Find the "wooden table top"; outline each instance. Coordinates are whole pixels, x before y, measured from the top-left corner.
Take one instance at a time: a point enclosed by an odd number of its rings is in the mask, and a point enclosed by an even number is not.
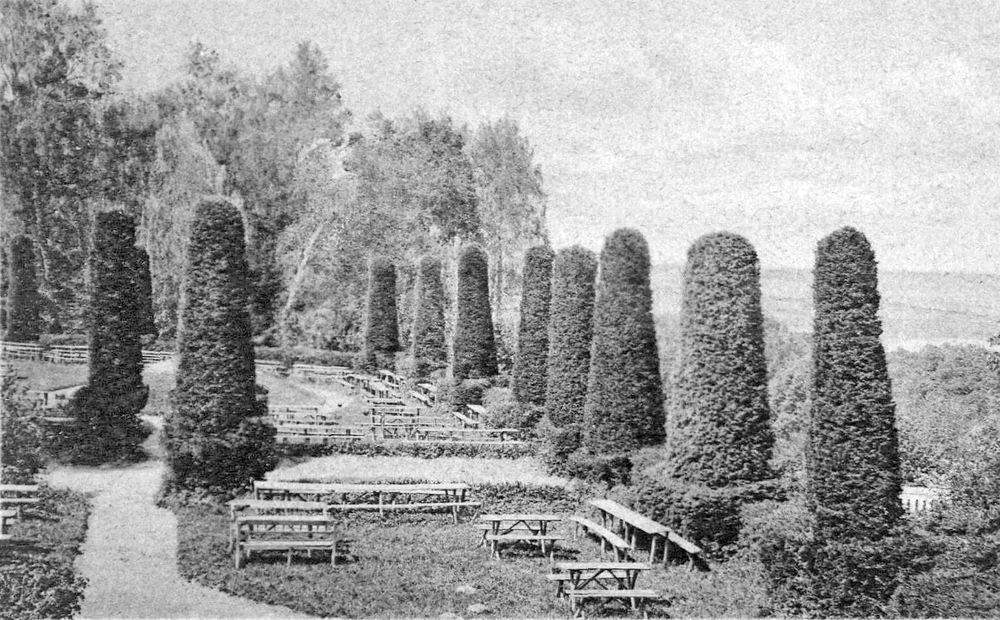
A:
[[[592,561],[590,562],[559,562],[554,564],[554,568],[563,571],[588,570],[649,570],[653,567],[649,563],[626,562],[608,562]]]
[[[514,521],[562,521],[562,516],[551,514],[529,514],[490,514],[480,515],[480,520],[493,522]]]
[[[606,499],[591,499],[588,503],[602,511],[620,519],[650,534],[666,535],[670,532],[669,528],[612,500]]]

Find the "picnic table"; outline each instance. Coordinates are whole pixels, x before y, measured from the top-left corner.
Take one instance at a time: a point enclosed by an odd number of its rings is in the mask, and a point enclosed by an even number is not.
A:
[[[460,508],[479,508],[480,503],[466,500],[466,496],[469,486],[463,483],[395,484],[319,483],[307,483],[276,481],[254,481],[254,498],[259,499],[269,499],[326,502],[328,511],[357,510],[378,510],[382,517],[386,511],[428,508],[449,508],[456,524]]]
[[[702,550],[696,545],[685,539],[665,526],[650,519],[610,499],[591,499],[588,503],[597,509],[601,516],[602,526],[615,530],[627,541],[633,550],[637,549],[637,532],[642,531],[650,537],[650,550],[649,561],[653,563],[658,541],[662,541],[663,549],[663,563],[666,564],[669,558],[671,545],[681,548],[687,553],[692,569],[699,560]]]
[[[234,563],[238,570],[250,559],[252,551],[273,551],[278,550],[287,552],[287,564],[291,563],[293,550],[305,549],[310,555],[313,550],[329,550],[331,554],[331,564],[336,564],[337,545],[339,540],[336,524],[328,515],[299,514],[269,515],[256,514],[236,516],[231,536],[230,547],[234,553]]]
[[[609,563],[599,562],[567,562],[555,564],[553,573],[549,575],[549,580],[557,582],[557,596],[569,596],[574,618],[582,615],[582,603],[586,600],[629,600],[632,609],[637,609],[639,601],[659,598],[659,594],[652,590],[636,588],[638,576],[643,571],[651,569],[651,564],[618,562]]]
[[[516,514],[492,514],[480,515],[481,527],[483,535],[480,541],[480,546],[489,544],[491,551],[491,557],[500,558],[499,542],[516,542],[521,541],[538,543],[543,554],[546,554],[546,546],[549,545],[550,560],[557,540],[562,540],[563,536],[549,533],[549,524],[562,521],[562,517],[552,514],[515,513]]]
[[[11,527],[11,522],[15,520],[17,515],[17,511],[13,509],[4,509],[0,511],[0,540],[8,540],[13,537],[10,531]]]
[[[37,504],[40,500],[37,494],[40,487],[36,484],[30,485],[24,485],[4,484],[0,486],[0,510],[13,505],[17,518],[21,517],[22,507],[29,504]]]

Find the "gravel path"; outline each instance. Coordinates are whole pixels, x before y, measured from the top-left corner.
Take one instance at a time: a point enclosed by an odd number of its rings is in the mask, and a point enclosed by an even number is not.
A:
[[[163,463],[158,459],[123,468],[59,468],[50,472],[49,484],[94,494],[87,537],[77,562],[78,569],[88,581],[80,616],[84,618],[309,618],[285,608],[255,603],[186,581],[178,574],[176,552],[177,528],[175,516],[170,511],[156,507],[153,499],[162,479]],[[146,444],[154,456],[159,454],[159,429]]]

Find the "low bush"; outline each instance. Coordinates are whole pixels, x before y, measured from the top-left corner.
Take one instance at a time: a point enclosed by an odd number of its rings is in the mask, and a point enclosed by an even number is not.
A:
[[[483,393],[482,402],[485,412],[481,421],[487,428],[507,428],[534,429],[541,415],[543,408],[518,402],[510,388],[489,388]]]
[[[342,442],[324,445],[286,444],[279,444],[275,447],[280,457],[289,458],[316,457],[343,454],[365,456],[408,456],[429,459],[444,457],[515,459],[535,455],[537,448],[534,443],[508,443],[484,444],[480,443],[411,441],[380,441],[362,440],[353,442]]]
[[[668,479],[661,475],[662,468],[655,466],[644,470],[636,470],[634,477],[634,490],[637,510],[675,530],[713,555],[718,555],[732,549],[726,549],[737,542],[742,525],[741,518],[741,508],[744,504],[782,498],[777,483],[771,480],[753,483],[715,488]]]
[[[295,363],[332,366],[354,367],[357,363],[358,352],[336,351],[299,347],[277,347],[255,346],[255,359],[271,361],[275,360],[284,362],[288,367]]]
[[[80,333],[78,334],[44,334],[40,336],[38,343],[44,347],[57,346],[88,346],[88,338],[86,334]]]
[[[544,414],[535,426],[535,432],[539,442],[539,455],[545,467],[547,473],[562,476],[568,475],[567,463],[569,456],[580,448],[582,440],[581,433],[578,425],[572,424],[562,428],[554,426],[548,416]]]
[[[41,502],[25,510],[25,517],[14,524],[13,535],[15,540],[26,544],[5,543],[0,552],[0,620],[20,620],[40,618],[70,618],[78,613],[86,581],[74,570],[74,561],[85,538],[89,505],[86,495],[66,490],[56,490],[43,486],[40,491]]]
[[[602,484],[609,488],[630,484],[633,464],[629,455],[614,455],[592,454],[582,449],[569,455],[566,461],[566,475],[593,484]]]
[[[40,420],[40,411],[25,400],[25,387],[6,373],[0,381],[0,398],[2,398],[0,422],[0,464],[0,483],[9,484],[32,484],[36,474],[44,465],[47,444]]]

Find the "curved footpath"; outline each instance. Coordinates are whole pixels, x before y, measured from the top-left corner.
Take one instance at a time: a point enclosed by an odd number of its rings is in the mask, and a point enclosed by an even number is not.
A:
[[[51,470],[49,484],[93,494],[86,541],[76,565],[88,582],[79,618],[309,618],[286,608],[255,603],[186,581],[178,574],[176,553],[177,525],[173,512],[154,506],[154,497],[162,479],[163,467],[159,447],[160,431],[158,427],[145,446],[156,459],[124,468],[99,468],[65,467]]]

